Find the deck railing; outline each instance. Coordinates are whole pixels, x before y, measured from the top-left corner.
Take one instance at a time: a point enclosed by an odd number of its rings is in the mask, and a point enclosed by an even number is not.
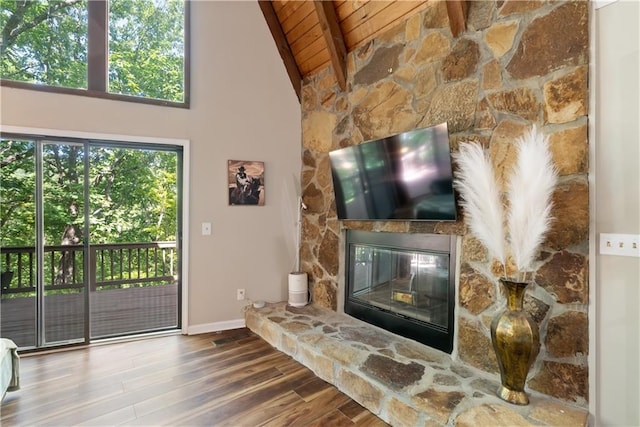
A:
[[[87,252],[89,268],[87,277],[90,291],[100,290],[167,284],[177,283],[177,269],[176,242],[152,242],[150,243],[120,243],[91,245]],[[82,245],[44,246],[44,291],[58,290],[64,293],[84,288],[85,279],[84,262],[85,251]],[[22,295],[36,292],[36,251],[33,247],[3,247],[0,251],[0,268],[2,272],[1,295]]]

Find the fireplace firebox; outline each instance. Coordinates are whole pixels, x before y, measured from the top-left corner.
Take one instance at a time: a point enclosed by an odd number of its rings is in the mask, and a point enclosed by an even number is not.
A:
[[[346,230],[345,313],[357,318],[395,333],[449,353],[453,350],[454,325],[456,237],[448,235],[371,232],[354,230]]]

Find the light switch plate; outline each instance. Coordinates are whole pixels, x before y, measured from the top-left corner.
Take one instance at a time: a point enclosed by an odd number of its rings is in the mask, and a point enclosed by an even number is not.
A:
[[[623,234],[601,233],[600,236],[600,248],[599,250],[601,255],[612,255],[636,257],[640,257],[640,235],[634,234]]]
[[[202,235],[211,235],[211,223],[202,223]]]

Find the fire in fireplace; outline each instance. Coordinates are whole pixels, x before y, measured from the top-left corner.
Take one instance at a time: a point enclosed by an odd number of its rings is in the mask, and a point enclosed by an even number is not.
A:
[[[456,236],[445,235],[371,232],[347,229],[346,254],[345,313],[395,333],[449,353],[453,350],[455,289]]]

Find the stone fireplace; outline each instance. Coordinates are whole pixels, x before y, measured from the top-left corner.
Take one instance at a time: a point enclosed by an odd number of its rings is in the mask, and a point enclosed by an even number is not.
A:
[[[393,233],[377,233],[355,230],[346,230],[345,258],[344,312],[364,321],[448,353],[453,350],[454,328],[456,245],[456,237],[448,235]]]
[[[535,264],[534,281],[525,298],[525,306],[539,325],[542,347],[527,384],[528,389],[584,407],[588,405],[588,239],[589,225],[587,164],[588,156],[587,114],[588,100],[588,3],[583,1],[489,1],[469,2],[467,30],[455,39],[449,29],[445,2],[434,1],[418,15],[378,36],[348,55],[347,89],[342,92],[328,68],[303,81],[301,101],[303,166],[301,177],[303,199],[308,208],[303,215],[302,269],[309,274],[312,303],[335,311],[342,310],[340,247],[344,247],[346,230],[453,235],[459,240],[459,271],[455,293],[453,360],[496,376],[498,369],[489,334],[490,319],[505,306],[497,280],[502,274],[479,243],[468,232],[458,211],[458,222],[382,222],[338,221],[336,213],[328,154],[331,150],[447,121],[452,152],[465,140],[479,141],[487,148],[501,186],[515,159],[514,141],[534,123],[548,137],[561,180],[553,196],[555,220]]]

